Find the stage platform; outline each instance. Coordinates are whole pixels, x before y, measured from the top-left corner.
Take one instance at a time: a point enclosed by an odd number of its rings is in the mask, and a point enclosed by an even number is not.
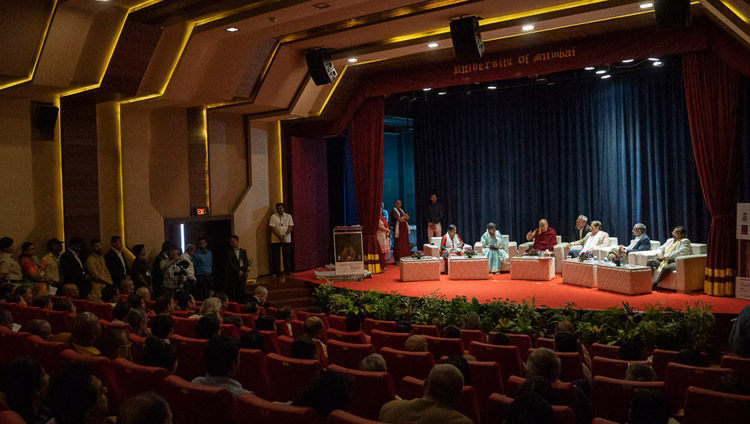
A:
[[[442,275],[440,281],[400,282],[399,267],[389,264],[384,273],[375,275],[362,281],[338,282],[334,286],[364,291],[374,289],[384,292],[394,291],[405,296],[418,297],[437,290],[449,299],[457,295],[465,296],[470,300],[475,296],[482,304],[495,298],[519,301],[536,295],[538,305],[553,307],[563,306],[566,302],[573,302],[580,308],[598,310],[613,306],[620,306],[623,301],[627,302],[636,310],[642,311],[648,304],[684,310],[686,305],[700,301],[711,303],[716,314],[738,314],[745,306],[750,304],[750,300],[709,296],[698,292],[694,294],[682,294],[665,291],[659,291],[644,295],[630,296],[564,284],[558,273],[552,281],[537,281],[511,280],[509,272],[491,276],[489,280],[454,281],[448,279],[448,275]],[[321,280],[316,280],[313,270],[295,273],[295,278],[318,284],[325,283]]]

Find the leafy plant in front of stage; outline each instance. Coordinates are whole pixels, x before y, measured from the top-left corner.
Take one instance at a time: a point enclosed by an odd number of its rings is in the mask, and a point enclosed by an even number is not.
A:
[[[533,296],[529,299],[523,299],[518,306],[515,316],[511,318],[509,329],[511,332],[519,334],[527,334],[535,338],[545,335],[545,320],[543,315],[537,308],[536,301],[536,297]]]
[[[682,321],[684,327],[683,329],[689,336],[688,340],[693,343],[693,347],[700,349],[708,348],[710,337],[712,336],[715,323],[715,318],[713,314],[711,305],[701,301],[697,301],[694,306],[686,305],[685,317]]]
[[[429,325],[433,324],[441,327],[447,325],[447,309],[445,304],[447,300],[445,295],[436,290],[420,297],[419,300],[418,306],[413,312],[414,322],[421,325]]]

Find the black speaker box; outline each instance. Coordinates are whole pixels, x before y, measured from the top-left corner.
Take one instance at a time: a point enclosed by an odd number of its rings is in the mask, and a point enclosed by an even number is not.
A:
[[[315,50],[309,50],[306,54],[306,59],[309,72],[314,82],[317,86],[324,85],[333,82],[337,76],[337,72],[334,66],[331,62],[330,55],[325,49],[317,49]]]
[[[48,132],[54,130],[55,125],[58,117],[59,108],[54,106],[48,105],[39,105],[36,110],[36,115],[34,121],[34,127],[38,130],[44,132]]]
[[[451,36],[455,53],[458,60],[462,62],[467,61],[481,59],[485,49],[481,36],[478,23],[480,18],[473,16],[452,20],[450,26]]]
[[[660,31],[665,31],[687,27],[691,24],[690,0],[654,0],[654,8],[657,30]]]

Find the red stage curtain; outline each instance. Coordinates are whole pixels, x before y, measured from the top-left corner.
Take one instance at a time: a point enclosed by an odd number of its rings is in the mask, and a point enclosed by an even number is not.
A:
[[[373,97],[364,101],[349,123],[349,133],[351,142],[355,189],[360,222],[363,227],[363,245],[365,257],[365,266],[371,273],[381,273],[385,264],[380,254],[380,247],[377,241],[376,234],[381,207],[383,184],[384,128],[384,97]]]
[[[740,141],[738,136],[739,72],[728,66],[715,54],[707,52],[697,52],[683,55],[683,74],[691,136],[695,160],[704,198],[712,219],[709,233],[705,288],[706,294],[718,296],[733,296],[734,291],[735,253],[734,220],[730,214],[736,203],[740,154]]]

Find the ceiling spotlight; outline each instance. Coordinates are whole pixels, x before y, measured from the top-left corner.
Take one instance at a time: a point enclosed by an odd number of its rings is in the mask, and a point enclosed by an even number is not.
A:
[[[608,71],[604,69],[599,69],[601,70],[597,70],[596,73],[598,75],[604,74]]]
[[[525,31],[530,31],[535,29],[534,25],[529,25],[531,24],[522,26],[522,30]]]
[[[596,68],[592,66],[588,66],[584,68],[584,70],[589,71],[593,70]]]
[[[438,95],[442,95],[440,96],[447,94],[447,92],[445,91],[442,91],[438,92]]]
[[[435,48],[439,46],[439,44],[435,42],[432,42],[427,44],[427,47],[431,48]]]
[[[601,79],[607,79],[611,78],[611,75],[609,74],[605,74],[607,75],[603,75],[602,74]]]
[[[489,85],[487,88],[490,90],[494,90],[497,89],[497,86],[493,85]]]
[[[648,60],[654,62],[658,61],[661,59],[653,57],[649,57]]]
[[[649,2],[645,3],[643,3],[638,6],[642,9],[649,9],[653,7],[653,3]]]
[[[354,63],[358,62],[358,59],[354,58],[349,58],[348,61],[350,63]]]
[[[626,59],[621,61],[623,62],[621,63],[630,63],[634,62],[634,59]]]
[[[656,61],[651,64],[656,67],[660,67],[663,66],[663,62],[659,61]]]
[[[424,91],[426,92],[431,90],[431,88],[427,87],[428,88],[423,88],[423,92]]]
[[[239,28],[234,27],[233,27],[226,28],[226,31],[231,32],[235,32],[239,31]]]

